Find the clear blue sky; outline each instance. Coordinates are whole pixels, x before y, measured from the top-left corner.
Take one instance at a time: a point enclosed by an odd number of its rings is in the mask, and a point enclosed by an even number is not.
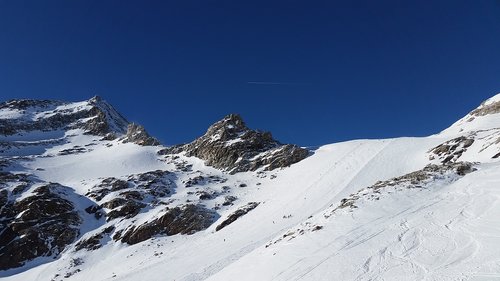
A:
[[[251,127],[271,131],[278,140],[306,145],[315,145],[357,138],[382,138],[398,136],[420,136],[439,132],[485,99],[500,92],[500,1],[491,0],[407,1],[360,1],[189,1],[130,1],[50,0],[44,1],[0,0],[0,100],[16,98],[59,99],[73,101],[84,100],[98,94],[111,103],[130,120],[143,124],[150,132],[168,144],[187,142],[204,133],[208,126],[228,113],[240,113]]]

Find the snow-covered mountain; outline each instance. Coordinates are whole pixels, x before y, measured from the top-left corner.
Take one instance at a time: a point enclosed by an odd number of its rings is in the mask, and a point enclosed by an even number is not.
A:
[[[40,100],[14,100],[0,104],[0,278],[4,280],[334,280],[493,280],[500,279],[500,124],[500,94],[486,101],[447,129],[429,137],[374,140],[358,140],[327,145],[311,150],[277,142],[270,133],[249,129],[239,115],[231,114],[211,126],[205,134],[191,143],[169,147],[163,146],[140,125],[130,123],[110,105],[98,97],[75,103]]]

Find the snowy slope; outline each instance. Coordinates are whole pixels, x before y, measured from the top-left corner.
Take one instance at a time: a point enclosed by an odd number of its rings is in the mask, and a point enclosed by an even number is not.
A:
[[[36,151],[25,147],[2,157],[9,162],[8,170],[13,173],[28,173],[41,182],[56,182],[71,189],[74,193],[71,198],[83,220],[80,236],[60,254],[49,258],[38,258],[19,268],[0,271],[2,280],[288,280],[500,280],[500,225],[496,216],[500,213],[500,164],[497,157],[500,150],[500,96],[497,95],[441,133],[423,138],[403,138],[380,140],[359,140],[326,145],[314,150],[309,157],[287,168],[231,174],[205,165],[203,161],[183,154],[161,155],[162,146],[142,146],[132,143],[125,143],[119,138],[108,140],[85,134],[77,129],[39,133],[27,133],[22,140],[13,136],[0,137],[4,142],[35,141],[54,139],[63,140],[47,145],[38,143]],[[157,234],[141,242],[132,244],[114,238],[115,234],[155,221],[166,212],[166,208],[181,207],[194,202],[214,213],[214,220],[208,227],[191,234]],[[96,218],[84,211],[90,201],[99,204],[121,198],[119,192],[141,191],[140,176],[152,171],[161,171],[162,186],[168,187],[167,195],[157,197],[141,192],[143,207],[135,216],[113,219]],[[93,196],[103,181],[111,178],[128,182],[122,190],[105,193],[102,198]],[[98,234],[112,226],[112,235],[103,235],[101,248],[77,250],[78,242]],[[256,207],[223,228],[216,230],[225,219],[254,202]],[[0,118],[25,118],[23,114],[9,108],[0,112]],[[114,210],[103,208],[108,215]]]

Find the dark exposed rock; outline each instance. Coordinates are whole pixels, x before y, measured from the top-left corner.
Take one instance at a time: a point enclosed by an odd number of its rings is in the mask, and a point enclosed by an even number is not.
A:
[[[267,170],[272,170],[278,168],[285,167],[300,161],[308,156],[309,151],[294,145],[284,145],[273,139],[271,133],[251,130],[247,127],[239,115],[232,114],[227,116],[222,120],[212,125],[204,135],[190,144],[174,146],[160,151],[159,153],[163,155],[185,152],[187,156],[194,156],[204,160],[207,165],[226,170],[232,173],[250,171],[254,171],[260,168]]]
[[[224,206],[228,206],[234,204],[232,203],[238,199],[234,196],[230,195],[224,197],[224,202],[221,204]]]
[[[204,183],[205,178],[202,176],[197,176],[193,178],[189,178],[185,183],[185,187],[191,187],[195,185],[198,185]]]
[[[176,169],[183,172],[188,172],[192,171],[192,164],[187,164],[187,162],[186,161],[183,161],[179,162],[175,162]],[[168,150],[167,148],[167,150],[163,150],[159,152],[161,154]],[[178,157],[179,156],[175,156],[174,158]]]
[[[98,201],[102,200],[105,196],[112,192],[121,190],[129,188],[128,182],[120,179],[117,179],[113,177],[109,178],[107,178],[101,181],[101,183],[94,187],[94,189],[86,194],[86,196],[93,198],[97,201]]]
[[[135,216],[140,212],[142,208],[146,207],[146,204],[141,203],[133,200],[126,200],[124,201],[118,200],[122,198],[118,198],[113,200],[112,199],[113,203],[115,203],[119,202],[124,204],[115,207],[113,210],[108,213],[107,214],[107,220],[109,221],[120,217],[131,218]]]
[[[0,159],[0,170],[2,170],[4,168],[9,166],[10,165],[10,161],[6,159]],[[0,133],[1,135],[1,131]]]
[[[189,204],[182,207],[167,208],[165,214],[158,218],[152,221],[136,227],[133,227],[125,232],[122,236],[116,236],[123,242],[132,245],[146,240],[152,237],[152,236],[161,234],[169,236],[179,234],[191,234],[205,229],[209,227],[217,217],[217,214],[201,206]]]
[[[63,276],[65,279],[69,278],[78,273],[82,271],[82,269],[80,268],[75,268],[84,264],[84,260],[81,258],[71,258],[68,269]],[[55,279],[61,274],[57,273],[51,281],[55,281]]]
[[[111,200],[102,204],[101,207],[109,209],[114,209],[120,207],[124,205],[129,201],[123,198],[115,198]]]
[[[318,231],[324,228],[322,227],[324,226],[318,225],[317,225],[312,228],[313,233],[314,231]]]
[[[140,201],[144,199],[143,195],[138,191],[132,190],[130,191],[121,192],[120,195],[124,197],[126,199],[131,200],[135,200]]]
[[[110,193],[110,190],[106,188],[101,188],[90,191],[86,195],[86,196],[94,199],[97,201],[101,201],[106,195]]]
[[[228,180],[227,179],[222,177],[212,175],[207,177],[207,176],[198,175],[198,176],[187,179],[189,180],[184,181],[185,187],[190,187],[198,185],[204,185],[212,183],[224,183]]]
[[[205,191],[201,191],[200,193],[199,191],[199,199],[202,200],[209,200],[213,198],[213,195],[210,193]]]
[[[61,150],[58,154],[59,155],[65,155],[78,154],[83,153],[89,151],[85,148],[80,147],[76,147],[74,148]]]
[[[16,213],[15,212],[13,207],[13,203],[9,201],[8,191],[4,189],[5,190],[0,190],[0,220],[10,219],[14,217]],[[1,220],[0,222],[0,226],[2,224]]]
[[[66,246],[74,241],[79,233],[78,227],[81,223],[81,219],[78,215],[70,201],[62,198],[59,193],[65,188],[57,184],[49,184],[36,189],[33,195],[16,202],[10,203],[13,215],[9,217],[3,217],[0,223],[0,270],[22,266],[25,262],[41,256],[49,256],[56,255],[62,251]]]
[[[216,231],[218,231],[222,229],[235,221],[242,216],[246,214],[257,207],[260,204],[257,202],[251,202],[246,205],[238,209],[233,213],[226,218],[223,222],[216,227]]]
[[[94,216],[98,221],[103,215],[103,213],[101,211],[102,207],[98,205],[93,205],[86,208],[85,209],[86,212],[90,214],[94,214]]]
[[[103,237],[102,234],[96,234],[87,239],[79,241],[75,246],[75,250],[78,251],[85,249],[89,250],[89,251],[98,249],[102,247],[102,246],[100,242]]]
[[[135,184],[138,189],[146,192],[150,195],[156,197],[164,197],[170,195],[173,191],[175,187],[175,183],[169,177],[174,175],[168,171],[156,170],[136,175],[131,176],[128,178],[128,182]]]
[[[468,138],[464,136],[460,136],[462,137],[455,138],[437,146],[428,152],[432,154],[428,157],[432,160],[437,156],[441,161],[441,163],[445,164],[449,162],[456,162],[461,156],[474,142],[474,138]]]
[[[93,198],[97,201],[101,201],[108,195],[113,198],[99,205],[104,208],[111,210],[106,215],[108,221],[122,217],[131,218],[138,214],[141,210],[149,204],[154,205],[158,204],[158,199],[172,194],[176,184],[170,179],[171,173],[167,171],[156,170],[140,174],[129,176],[126,180],[114,178],[113,177],[104,179],[97,185],[92,188],[87,194],[87,196]],[[103,214],[100,212],[95,212],[96,218],[100,218]]]
[[[75,251],[79,251],[83,249],[90,250],[88,251],[96,250],[102,247],[102,239],[106,236],[104,235],[108,235],[114,230],[114,226],[111,226],[106,228],[101,232],[90,237],[89,238],[80,240],[75,246]]]
[[[108,178],[104,180],[103,180],[101,184],[101,186],[108,186],[110,189],[110,191],[116,191],[128,188],[129,186],[127,181],[122,180],[114,178]]]
[[[102,209],[103,208],[97,205],[93,205],[91,206],[90,206],[86,208],[85,209],[86,212],[90,214],[93,214]]]
[[[10,182],[23,183],[25,184],[30,182],[30,181],[27,174],[15,174],[7,172],[0,172],[0,188],[5,187],[6,184]]]
[[[93,118],[89,121],[84,124],[84,128],[88,134],[103,136],[107,139],[114,139],[116,136],[116,134],[124,134],[128,125],[128,121],[120,114],[109,104],[100,97],[96,96],[89,100],[89,103],[92,107],[88,113]]]
[[[147,132],[143,126],[133,123],[132,123],[128,125],[126,135],[123,141],[124,143],[131,142],[139,145],[146,146],[155,146],[160,145],[160,142],[156,139],[150,136]]]
[[[460,176],[464,176],[467,174],[472,172],[476,170],[473,166],[473,164],[468,162],[459,162],[452,166],[455,170],[456,174]]]

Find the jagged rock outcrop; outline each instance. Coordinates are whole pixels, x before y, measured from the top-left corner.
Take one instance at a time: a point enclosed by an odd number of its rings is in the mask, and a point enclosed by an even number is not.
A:
[[[33,191],[33,195],[27,197],[19,201],[9,200],[7,190],[2,190],[0,194],[0,199],[2,206],[2,211],[0,225],[0,270],[23,266],[22,265],[26,262],[35,258],[43,256],[55,256],[65,249],[65,247],[74,241],[79,234],[79,227],[82,221],[71,202],[63,198],[59,193],[64,191],[64,187],[57,184],[48,184],[37,188]]]
[[[227,116],[222,120],[214,124],[207,130],[206,134],[189,144],[176,146],[162,150],[159,154],[172,154],[185,152],[187,156],[194,156],[204,160],[207,165],[226,170],[232,173],[250,171],[254,171],[260,168],[267,170],[272,170],[278,168],[285,167],[300,161],[308,156],[309,151],[295,145],[287,144],[282,144],[274,140],[270,132],[263,132],[249,129],[239,115],[232,114]]]
[[[99,233],[91,236],[91,237],[84,239],[80,240],[75,246],[75,251],[79,251],[83,249],[89,250],[90,251],[98,249],[102,247],[102,241],[104,237],[110,235],[113,230],[114,230],[114,226],[109,226],[104,229]]]
[[[174,192],[175,184],[171,178],[173,174],[168,171],[156,170],[140,174],[127,176],[124,180],[112,177],[103,179],[100,183],[95,186],[85,195],[99,202],[106,201],[97,207],[91,205],[86,212],[96,214],[96,218],[100,218],[103,214],[102,211],[108,210],[104,213],[108,221],[118,218],[131,218],[135,216],[144,208],[149,205],[154,206],[157,204],[159,199],[170,195]]]
[[[82,129],[85,134],[100,136],[105,140],[113,140],[121,136],[122,141],[134,143],[145,146],[155,146],[160,144],[158,140],[150,136],[144,128],[138,124],[130,123],[121,115],[108,103],[98,96],[96,96],[84,102],[70,103],[57,101],[41,100],[13,100],[6,102],[0,103],[0,134],[5,136],[32,131],[42,131],[46,132],[50,131],[61,130]],[[5,147],[13,146],[8,143],[0,144]],[[56,140],[48,140],[54,144],[58,144]],[[49,144],[46,142],[38,142],[41,144]],[[83,148],[78,151],[74,153],[82,152]],[[16,143],[16,147],[23,144]]]
[[[216,227],[216,231],[218,231],[222,229],[235,221],[239,218],[245,215],[252,210],[256,208],[259,204],[258,202],[251,202],[246,205],[239,208],[233,213],[230,215],[222,222]]]
[[[126,143],[131,142],[139,145],[146,146],[155,146],[160,145],[160,142],[155,138],[150,136],[147,132],[143,126],[134,123],[130,123],[127,128],[126,136],[125,137],[123,141],[124,142]]]
[[[218,218],[216,213],[199,205],[189,204],[181,207],[167,208],[165,214],[158,218],[150,222],[141,225],[137,227],[133,227],[125,232],[123,236],[113,237],[116,239],[121,239],[122,242],[132,245],[146,240],[155,235],[162,234],[170,236],[177,234],[191,234],[206,229]]]
[[[449,162],[456,162],[462,155],[474,142],[474,138],[470,137],[461,136],[448,141],[435,147],[428,152],[432,154],[429,157],[430,160],[434,160],[437,156],[441,163],[445,164]]]

